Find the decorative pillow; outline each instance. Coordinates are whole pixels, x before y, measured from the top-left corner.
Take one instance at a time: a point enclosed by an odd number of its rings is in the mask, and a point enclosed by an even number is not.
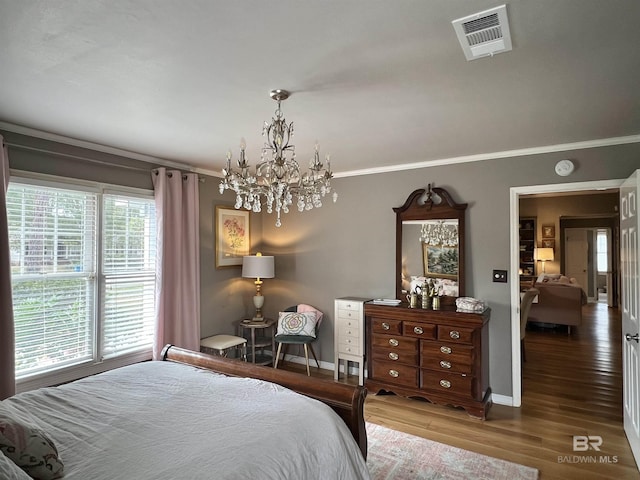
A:
[[[316,337],[315,330],[317,319],[315,312],[279,312],[277,335],[296,335]]]
[[[38,480],[49,480],[61,478],[64,470],[64,466],[59,456],[55,445],[48,435],[29,420],[21,417],[19,413],[3,402],[0,406],[0,451],[32,478]]]

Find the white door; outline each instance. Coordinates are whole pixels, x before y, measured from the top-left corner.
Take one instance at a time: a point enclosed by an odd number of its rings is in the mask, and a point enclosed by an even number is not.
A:
[[[620,222],[621,244],[622,327],[623,343],[623,406],[624,428],[637,464],[640,465],[640,384],[639,380],[640,370],[638,302],[640,296],[639,271],[638,203],[640,196],[640,191],[638,181],[638,170],[631,177],[624,182],[620,190],[620,206],[621,218]]]
[[[582,228],[569,228],[565,230],[565,275],[570,278],[575,278],[578,284],[587,292],[589,291],[588,286],[588,277],[587,273],[588,263],[588,249],[587,230]]]

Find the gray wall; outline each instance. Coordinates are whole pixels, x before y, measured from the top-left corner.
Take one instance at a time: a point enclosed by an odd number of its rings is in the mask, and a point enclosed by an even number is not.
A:
[[[327,200],[323,208],[299,214],[296,210],[284,216],[282,227],[276,228],[274,215],[251,215],[252,254],[259,250],[276,256],[276,278],[264,281],[265,314],[276,317],[279,310],[296,303],[310,303],[326,313],[317,348],[322,361],[333,362],[333,299],[341,296],[394,297],[395,215],[391,208],[402,205],[411,192],[430,183],[448,189],[456,202],[468,202],[466,252],[467,294],[485,300],[492,309],[490,328],[490,369],[492,390],[498,394],[511,396],[510,285],[491,281],[491,269],[508,269],[510,265],[509,209],[510,187],[625,178],[640,166],[640,143],[618,146],[425,168],[400,172],[334,179],[333,185],[340,195],[337,204]],[[233,332],[232,322],[253,313],[252,299],[254,288],[252,281],[240,278],[240,268],[215,269],[213,219],[216,204],[233,205],[234,199],[231,194],[219,195],[217,178],[207,177],[200,186],[201,256],[201,313],[202,335]],[[97,180],[114,183],[150,183],[148,174],[114,168],[103,171],[101,164],[80,167],[60,158],[45,155],[34,160],[24,150],[10,149],[10,167],[71,176],[94,176]],[[570,157],[577,165],[576,171],[567,179],[554,174],[555,162]],[[139,166],[139,162],[119,158],[106,158],[101,154],[93,152],[102,160]],[[93,155],[85,150],[82,155]]]

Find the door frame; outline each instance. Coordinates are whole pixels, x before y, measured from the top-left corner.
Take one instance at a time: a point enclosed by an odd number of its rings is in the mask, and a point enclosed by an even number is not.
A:
[[[510,188],[510,272],[509,279],[511,286],[510,290],[511,320],[512,365],[512,407],[521,407],[522,395],[520,328],[519,308],[520,302],[520,284],[518,272],[519,266],[519,234],[518,230],[519,218],[519,205],[520,195],[535,194],[549,194],[573,192],[577,193],[588,190],[619,188],[626,179],[613,179],[608,180],[525,186]]]

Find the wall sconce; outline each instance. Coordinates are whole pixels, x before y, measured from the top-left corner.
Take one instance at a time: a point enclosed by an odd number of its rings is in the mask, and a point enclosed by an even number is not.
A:
[[[261,292],[262,278],[274,278],[274,256],[263,256],[260,252],[253,256],[243,256],[242,278],[255,278],[256,294],[253,298],[254,305],[256,309],[256,313],[252,320],[256,321],[263,321],[262,309],[264,302],[264,297]]]
[[[545,270],[545,265],[546,261],[554,261],[554,248],[536,248],[534,254],[536,260],[542,262],[542,273],[546,273]]]

